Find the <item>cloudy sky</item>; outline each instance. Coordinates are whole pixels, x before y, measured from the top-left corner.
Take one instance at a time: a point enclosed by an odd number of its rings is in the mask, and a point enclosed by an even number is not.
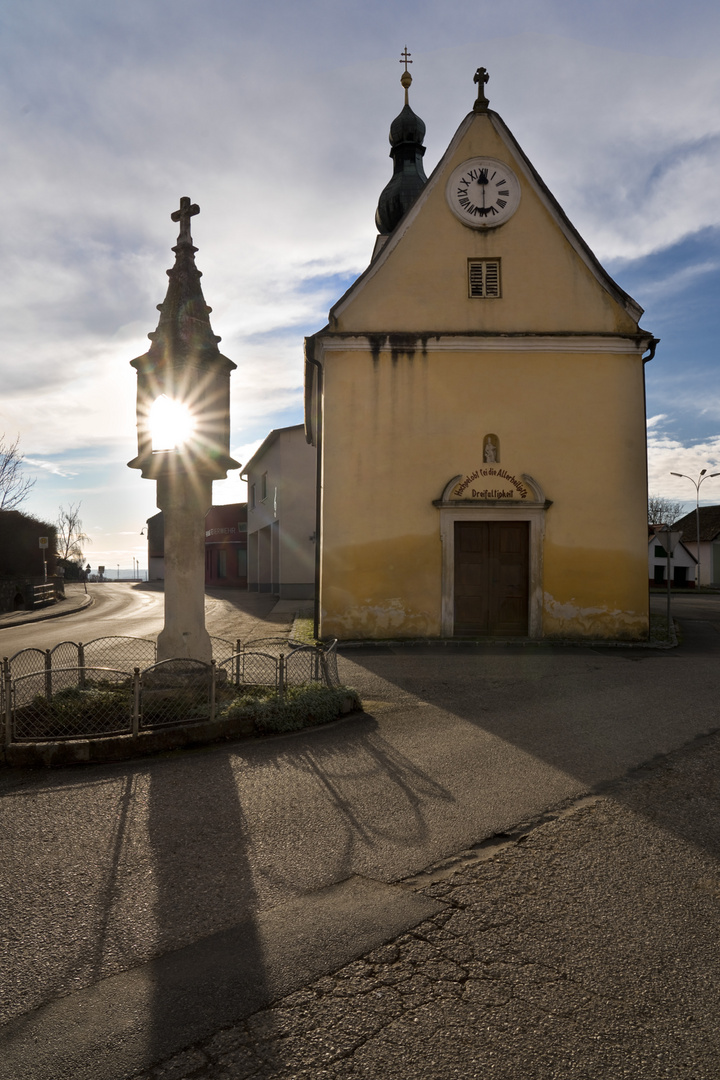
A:
[[[413,57],[411,103],[427,124],[425,168],[429,175],[474,100],[473,72],[480,64],[490,69],[488,96],[579,230],[617,281],[647,309],[641,324],[663,340],[647,371],[651,491],[694,504],[694,487],[669,476],[671,470],[692,474],[720,462],[720,392],[718,378],[720,260],[720,5],[710,0],[507,0],[464,7],[437,0],[279,0],[273,5],[234,0],[22,0],[0,12],[0,105],[3,114],[0,360],[0,434],[19,435],[28,470],[38,481],[23,509],[52,521],[60,504],[81,503],[91,565],[131,567],[133,555],[146,564],[141,528],[154,508],[154,484],[124,466],[135,453],[133,357],[145,352],[165,293],[176,229],[168,217],[186,194],[203,210],[192,222],[205,294],[222,351],[239,365],[233,377],[232,454],[244,463],[270,429],[302,420],[302,337],[324,325],[329,307],[368,263],[374,240],[376,198],[391,174],[386,131],[402,104],[398,56],[406,44]],[[244,499],[244,487],[236,476],[214,487],[216,503]],[[702,488],[703,501],[720,502],[720,477]]]

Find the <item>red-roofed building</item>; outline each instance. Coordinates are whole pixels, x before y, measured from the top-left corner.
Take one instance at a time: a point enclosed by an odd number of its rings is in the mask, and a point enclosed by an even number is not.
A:
[[[206,516],[205,527],[205,585],[247,588],[247,503],[237,503],[211,507]]]
[[[214,506],[208,511],[205,521],[205,585],[247,588],[247,503],[237,503]],[[163,516],[161,512],[148,519],[148,556],[149,580],[164,580],[164,541]]]

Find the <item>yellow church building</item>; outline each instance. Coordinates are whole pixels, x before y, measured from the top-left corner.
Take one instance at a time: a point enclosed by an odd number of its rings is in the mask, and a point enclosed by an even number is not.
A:
[[[429,180],[422,171],[425,126],[409,106],[406,55],[405,106],[390,128],[393,176],[380,198],[376,220],[380,234],[369,266],[330,311],[328,326],[306,340],[306,436],[318,449],[318,633],[345,639],[422,638],[643,639],[648,631],[646,460],[644,361],[654,354],[656,339],[638,325],[643,309],[611,279],[566,216],[485,95],[486,70],[477,70],[478,97]]]

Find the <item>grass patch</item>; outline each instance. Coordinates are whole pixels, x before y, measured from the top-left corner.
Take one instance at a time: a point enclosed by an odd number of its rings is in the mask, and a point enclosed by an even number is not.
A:
[[[671,637],[668,633],[668,626],[666,614],[662,614],[650,613],[649,635],[648,639],[651,644],[658,645],[672,645],[676,644],[676,638]]]
[[[305,645],[316,645],[321,643],[314,637],[314,620],[310,617],[296,617],[293,623],[292,631],[290,636],[293,641],[301,643]]]

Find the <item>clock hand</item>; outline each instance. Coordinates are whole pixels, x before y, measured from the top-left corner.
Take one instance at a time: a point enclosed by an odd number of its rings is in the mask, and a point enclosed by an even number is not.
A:
[[[488,212],[485,202],[485,196],[486,186],[488,182],[487,170],[480,170],[480,174],[477,182],[482,188],[482,212],[483,216],[486,216]]]

